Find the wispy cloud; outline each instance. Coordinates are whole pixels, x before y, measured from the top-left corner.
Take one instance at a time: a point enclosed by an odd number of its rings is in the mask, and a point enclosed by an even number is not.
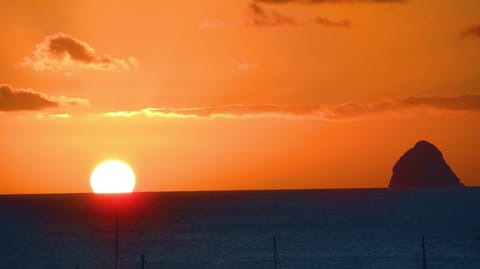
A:
[[[253,2],[247,4],[244,20],[246,26],[269,27],[278,27],[287,26],[287,27],[312,25],[319,25],[327,27],[342,27],[346,28],[350,26],[350,21],[346,19],[341,20],[337,21],[322,17],[318,16],[312,19],[308,20],[298,18],[281,13],[273,9],[264,7],[257,4]]]
[[[158,108],[147,108],[135,111],[124,111],[108,112],[103,115],[110,117],[131,117],[138,116],[153,117],[176,118],[237,118],[271,116],[290,116],[294,117],[299,116],[307,116],[315,113],[317,108],[315,106],[309,107],[303,107],[285,106],[272,104],[254,105],[235,104],[235,105],[187,108],[168,108],[164,107]]]
[[[147,108],[139,110],[107,112],[102,115],[114,118],[128,118],[141,116],[149,118],[161,117],[164,118],[180,118],[203,119],[228,118],[246,118],[269,117],[275,117],[295,119],[313,119],[334,120],[354,118],[366,115],[387,112],[403,111],[410,109],[431,109],[447,111],[480,111],[480,95],[464,95],[460,96],[417,96],[387,100],[371,103],[347,103],[332,105],[314,105],[300,106],[269,104],[254,105],[242,104],[219,106],[184,108],[168,108],[164,107],[156,108]]]
[[[35,114],[35,119],[62,119],[64,120],[69,119],[73,116],[71,114],[65,113],[50,113],[40,112]]]
[[[250,0],[246,2],[246,6],[243,26],[266,27],[282,27],[302,26],[314,24],[327,27],[342,28],[346,28],[350,27],[351,23],[349,19],[335,20],[319,16],[307,20],[288,15],[271,8],[272,5],[289,3],[304,4],[355,4],[360,3],[383,4],[391,3],[398,4],[403,4],[408,2],[408,0]],[[203,21],[199,26],[200,29],[231,28],[241,27],[242,24],[230,22],[219,18],[210,18]]]
[[[330,27],[342,27],[346,28],[350,27],[350,22],[348,19],[344,19],[339,21],[336,21],[325,18],[319,17],[317,16],[315,19],[315,23],[325,26]]]
[[[26,57],[21,61],[20,66],[29,67],[36,71],[64,71],[69,72],[80,69],[89,70],[114,71],[120,72],[132,70],[137,64],[137,60],[131,57],[127,59],[115,58],[107,54],[101,55],[97,54],[95,50],[87,43],[64,33],[58,33],[46,37],[42,42],[36,45],[32,56]]]
[[[403,100],[402,104],[404,107],[425,106],[440,109],[446,110],[469,111],[480,110],[480,95],[472,94],[456,96],[442,96],[410,97]]]
[[[247,3],[244,20],[246,26],[293,26],[297,25],[297,20],[293,17],[282,14],[274,10],[264,8],[258,5],[253,2],[248,4]]]
[[[476,24],[469,27],[460,33],[460,36],[463,38],[471,37],[480,38],[480,24]]]
[[[257,66],[258,65],[247,62],[245,59],[239,57],[231,57],[230,60],[231,63],[238,69],[242,71],[247,71],[256,68]]]
[[[63,96],[50,96],[46,94],[29,89],[13,89],[10,85],[4,84],[0,86],[0,111],[29,111],[64,106],[76,106],[89,104],[88,99],[78,98],[74,98]]]
[[[261,6],[253,2],[248,2],[245,8],[243,23],[238,23],[226,20],[218,17],[206,19],[199,24],[199,29],[228,29],[244,27],[295,27],[311,25],[318,25],[328,27],[342,27],[346,28],[350,26],[350,20],[346,19],[336,21],[334,20],[318,16],[310,19],[299,18],[282,13],[272,8]]]

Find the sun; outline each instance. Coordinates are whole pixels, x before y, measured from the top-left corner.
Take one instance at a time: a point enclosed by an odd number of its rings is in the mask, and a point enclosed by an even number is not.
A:
[[[121,161],[115,160],[109,160],[103,162],[97,166],[96,166],[91,175],[90,180],[91,187],[94,193],[129,193],[133,192],[135,185],[135,175],[133,171],[130,166],[125,163]]]

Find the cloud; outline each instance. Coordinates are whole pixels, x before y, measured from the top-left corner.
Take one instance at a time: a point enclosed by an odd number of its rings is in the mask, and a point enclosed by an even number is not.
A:
[[[267,27],[279,27],[286,26],[288,27],[303,26],[314,23],[312,24],[320,25],[328,27],[342,27],[346,28],[350,26],[350,21],[346,19],[339,21],[334,21],[326,18],[320,17],[316,17],[311,20],[302,20],[295,17],[283,14],[278,12],[274,10],[263,7],[252,2],[247,4],[245,13],[244,20],[246,26]],[[216,24],[219,26],[221,24]]]
[[[285,15],[273,10],[263,8],[253,2],[248,4],[247,3],[244,20],[246,26],[296,26],[297,22],[295,18],[290,16]]]
[[[469,111],[480,110],[480,95],[469,94],[460,96],[452,97],[433,96],[427,97],[410,97],[403,100],[403,104],[405,107],[418,106],[429,106],[434,108],[446,110]]]
[[[231,63],[238,69],[242,71],[247,71],[256,68],[257,66],[258,65],[247,62],[245,59],[239,57],[231,57],[230,60]]]
[[[325,18],[320,17],[316,17],[315,19],[315,23],[325,26],[330,27],[342,27],[346,28],[350,27],[350,21],[346,19],[339,21],[335,21]]]
[[[371,103],[348,103],[332,105],[314,105],[298,106],[270,104],[253,105],[243,104],[204,107],[186,108],[147,108],[140,110],[108,112],[102,115],[114,118],[128,118],[141,116],[149,118],[159,117],[166,118],[214,119],[217,118],[246,118],[269,117],[275,117],[295,119],[311,119],[334,120],[355,118],[366,115],[387,112],[393,112],[411,109],[433,109],[447,111],[480,111],[480,95],[464,95],[460,96],[418,96],[388,100]]]
[[[269,3],[273,4],[290,3],[314,4],[320,4],[333,3],[331,4],[340,3],[405,3],[408,1],[406,0],[253,0],[254,2],[259,3]]]
[[[329,3],[333,4],[338,3],[406,3],[408,0],[251,0],[247,2],[244,17],[244,26],[267,27],[278,27],[285,26],[289,27],[296,26],[304,26],[310,24],[323,25],[321,26],[340,28],[348,28],[351,24],[350,20],[346,19],[337,21],[318,16],[312,19],[306,20],[299,19],[293,16],[284,14],[260,4],[277,4],[290,3],[313,4],[324,4]],[[201,29],[237,28],[243,25],[231,22],[218,18],[210,18],[205,20],[198,26]]]
[[[294,117],[299,116],[307,116],[315,113],[317,107],[315,106],[298,107],[277,105],[273,104],[251,105],[236,104],[234,105],[187,108],[147,108],[135,111],[120,111],[103,113],[105,116],[112,117],[133,117],[138,116],[153,117],[176,118],[192,118],[196,119],[203,118],[239,118],[265,116],[290,116]]]
[[[29,67],[36,71],[69,71],[81,69],[88,70],[115,71],[119,72],[128,71],[137,66],[136,58],[121,59],[113,57],[109,55],[98,55],[95,51],[89,44],[85,42],[63,33],[58,33],[46,37],[41,43],[37,44],[31,57],[26,57],[21,61],[20,66]]]
[[[469,37],[473,37],[480,38],[480,24],[476,24],[478,25],[473,25],[461,32],[460,36],[463,38]]]
[[[50,96],[40,92],[34,91],[30,89],[14,89],[9,85],[4,84],[0,86],[0,111],[30,111],[63,106],[76,106],[89,104],[88,100],[80,98],[73,98],[62,96]]]
[[[34,117],[36,118],[34,119],[61,119],[66,120],[64,119],[69,119],[72,117],[71,114],[65,113],[54,114],[50,113],[38,112],[40,113],[36,113]]]
[[[359,103],[348,103],[330,106],[326,108],[326,115],[330,118],[350,118],[370,114],[386,112],[394,112],[403,111],[411,109],[430,109],[446,111],[480,111],[480,95],[463,95],[459,96],[415,96],[404,98],[400,98],[389,100],[384,100],[379,102],[363,104]]]

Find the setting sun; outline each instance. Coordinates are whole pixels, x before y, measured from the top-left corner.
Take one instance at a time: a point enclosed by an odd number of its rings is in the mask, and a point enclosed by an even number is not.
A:
[[[135,186],[135,175],[133,171],[126,163],[116,160],[110,160],[101,163],[94,169],[91,175],[90,180],[91,187],[94,193],[129,193],[133,191]]]

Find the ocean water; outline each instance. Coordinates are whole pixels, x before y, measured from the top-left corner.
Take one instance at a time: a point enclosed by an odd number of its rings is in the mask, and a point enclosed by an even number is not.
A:
[[[0,268],[40,268],[44,269],[67,268],[114,268],[116,215],[119,220],[119,269],[140,268],[140,256],[144,253],[147,268],[274,268],[272,239],[276,238],[281,268],[422,268],[421,236],[425,236],[427,268],[480,268],[480,188],[466,188],[462,189],[401,190],[376,189],[360,190],[252,191],[153,193],[139,193],[117,196],[102,196],[89,194],[41,195],[26,195],[0,196]]]

